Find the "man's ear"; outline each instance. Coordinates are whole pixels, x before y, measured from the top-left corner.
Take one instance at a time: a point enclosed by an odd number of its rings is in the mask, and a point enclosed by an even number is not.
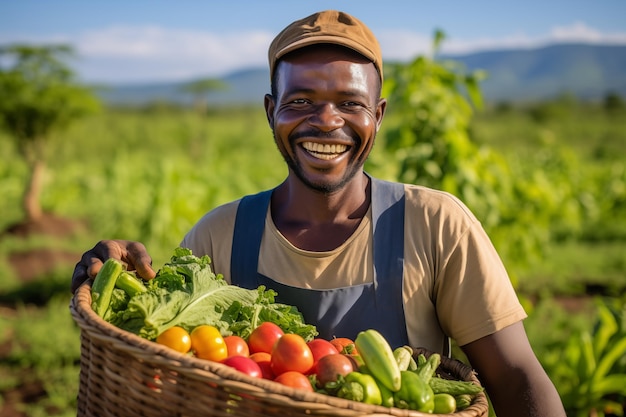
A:
[[[376,131],[377,131],[377,133],[381,126],[384,116],[386,109],[387,104],[387,100],[384,98],[380,98],[377,105],[376,112],[376,126],[377,124]]]
[[[275,101],[274,97],[270,94],[266,94],[264,98],[264,104],[266,115],[269,125],[272,130],[274,129],[274,117]]]

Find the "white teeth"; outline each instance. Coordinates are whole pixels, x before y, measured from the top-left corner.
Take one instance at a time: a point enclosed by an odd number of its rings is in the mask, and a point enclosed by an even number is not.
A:
[[[304,142],[302,145],[304,148],[318,158],[328,160],[332,159],[336,157],[347,149],[347,146],[342,144],[332,144],[334,145],[327,144],[323,144],[311,142]]]

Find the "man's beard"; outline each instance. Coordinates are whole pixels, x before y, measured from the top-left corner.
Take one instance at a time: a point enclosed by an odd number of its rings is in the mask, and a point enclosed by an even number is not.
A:
[[[295,159],[287,152],[280,152],[288,166],[291,170],[301,182],[311,189],[317,192],[328,195],[340,190],[355,177],[355,175],[361,171],[365,161],[352,160],[345,175],[337,182],[332,183],[326,182],[321,183],[310,181],[307,177],[299,162]],[[332,138],[333,134],[326,134],[322,132],[305,132],[303,133],[294,135],[289,137],[289,141],[291,149],[296,149],[295,141],[301,137],[320,138]],[[361,141],[360,138],[353,138],[353,147],[358,147]],[[276,137],[274,142],[279,143]]]
[[[292,158],[288,154],[284,154],[284,159],[289,167],[301,182],[314,191],[324,194],[329,195],[341,189],[360,171],[363,164],[355,164],[351,165],[345,175],[337,182],[332,183],[328,182],[313,182],[309,180],[298,162]]]

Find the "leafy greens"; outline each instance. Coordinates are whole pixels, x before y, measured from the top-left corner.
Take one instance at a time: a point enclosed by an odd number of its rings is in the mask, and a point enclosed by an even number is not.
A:
[[[154,279],[148,282],[147,291],[129,297],[122,290],[116,289],[107,319],[112,324],[150,340],[154,340],[161,332],[174,325],[180,326],[190,331],[200,324],[209,324],[218,328],[223,335],[232,334],[247,338],[252,330],[262,322],[271,321],[278,325],[287,333],[297,333],[309,341],[318,334],[315,327],[305,323],[301,314],[296,307],[275,302],[276,292],[261,286],[256,289],[246,289],[228,284],[221,274],[216,275],[211,268],[211,259],[207,256],[197,257],[188,249],[179,247],[175,249],[171,261],[161,268]]]

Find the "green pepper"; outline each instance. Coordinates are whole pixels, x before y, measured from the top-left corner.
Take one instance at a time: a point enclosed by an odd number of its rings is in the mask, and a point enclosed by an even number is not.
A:
[[[344,383],[337,393],[338,397],[346,399],[374,405],[379,405],[382,403],[381,392],[374,378],[370,375],[354,371],[346,374]]]
[[[381,394],[381,405],[389,408],[394,407],[394,393],[382,383],[377,383],[379,389]]]
[[[362,365],[359,369],[361,373],[369,375],[373,377],[380,391],[381,395],[381,405],[390,408],[394,406],[393,391],[392,391],[379,381],[371,373],[366,365]]]
[[[434,394],[432,388],[415,373],[411,371],[401,371],[401,389],[394,394],[394,406],[398,408],[414,410],[432,414],[434,410]]]

